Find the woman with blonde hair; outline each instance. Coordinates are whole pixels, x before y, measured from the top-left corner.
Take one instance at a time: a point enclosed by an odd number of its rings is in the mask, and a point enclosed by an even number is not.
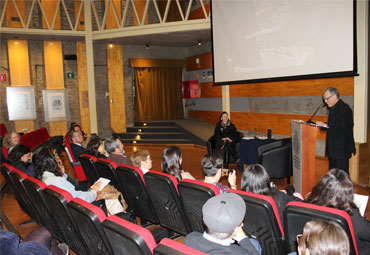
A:
[[[298,245],[298,251],[299,255],[348,255],[350,251],[349,242],[347,235],[340,225],[333,221],[314,220],[307,222],[303,230],[303,234],[297,237]]]

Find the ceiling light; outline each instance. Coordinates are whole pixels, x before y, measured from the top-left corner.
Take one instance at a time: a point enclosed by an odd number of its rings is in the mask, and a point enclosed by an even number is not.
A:
[[[198,46],[199,46],[203,45],[202,44],[201,40],[198,40],[198,44],[197,42]]]
[[[146,44],[145,47],[148,51],[149,48],[149,44]]]

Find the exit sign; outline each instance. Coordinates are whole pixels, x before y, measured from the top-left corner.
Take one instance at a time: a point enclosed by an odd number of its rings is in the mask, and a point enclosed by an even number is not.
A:
[[[73,79],[74,77],[74,73],[72,72],[68,72],[67,75],[67,79]]]

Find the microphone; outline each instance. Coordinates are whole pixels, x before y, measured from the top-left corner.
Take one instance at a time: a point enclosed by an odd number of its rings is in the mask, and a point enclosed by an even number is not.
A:
[[[310,124],[317,124],[311,120],[316,114],[320,108],[324,107],[325,105],[326,107],[326,103],[322,103],[324,104],[319,105],[311,116],[306,122]]]

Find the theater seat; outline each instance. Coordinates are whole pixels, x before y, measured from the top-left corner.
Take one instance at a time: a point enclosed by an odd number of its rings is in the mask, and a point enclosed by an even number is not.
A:
[[[113,250],[114,254],[146,255],[153,254],[153,249],[157,246],[153,236],[150,231],[143,227],[135,224],[113,215],[110,215],[102,224],[103,228],[106,235],[107,236]]]
[[[246,205],[246,215],[243,223],[245,231],[249,234],[255,236],[258,240],[262,248],[263,254],[285,254],[284,241],[284,232],[275,202],[272,197],[238,190],[231,189],[228,192],[239,194],[243,199]]]
[[[288,203],[286,208],[284,212],[284,230],[286,234],[285,241],[287,249],[287,253],[291,252],[296,251],[297,248],[296,237],[298,234],[302,234],[304,226],[307,222],[316,219],[331,221],[337,222],[344,230],[346,232],[349,239],[350,247],[350,254],[353,255],[358,254],[357,246],[351,219],[349,215],[345,211],[337,209],[300,202],[293,201]]]
[[[154,171],[150,171],[144,175],[144,178],[149,196],[153,205],[161,226],[168,229],[180,234],[185,235],[190,232],[190,228],[188,219],[182,205],[177,188],[178,181],[174,176],[167,174],[159,172]]]
[[[43,220],[44,226],[51,232],[53,236],[62,241],[66,239],[63,235],[61,230],[61,226],[56,222],[60,220],[54,217],[54,215],[50,209],[50,208],[44,197],[43,191],[47,186],[45,183],[39,180],[32,177],[29,177],[23,181],[24,186],[31,200],[39,214]]]
[[[178,183],[178,188],[185,212],[189,220],[190,227],[192,231],[204,232],[205,230],[203,224],[202,212],[202,208],[205,203],[208,199],[212,197],[220,194],[220,193],[216,186],[211,184],[206,183],[201,181],[185,179]]]
[[[80,162],[86,177],[90,185],[94,184],[99,178],[99,175],[96,168],[95,164],[97,160],[97,158],[93,156],[86,154],[82,154],[79,159]]]
[[[141,222],[143,220],[148,221],[154,224],[160,223],[156,214],[152,203],[147,192],[143,174],[141,169],[135,167],[119,165],[116,170],[117,178],[125,192],[127,200],[126,201],[133,209],[136,216],[141,218]]]
[[[72,216],[77,225],[82,237],[87,245],[88,250],[88,254],[100,255],[113,254],[111,246],[103,229],[101,224],[106,218],[106,216],[102,209],[79,198],[74,198],[68,205]]]
[[[196,250],[181,243],[167,238],[165,238],[160,242],[154,250],[154,255],[201,255],[205,255],[207,254],[197,250]]]
[[[48,185],[43,191],[44,196],[47,203],[51,210],[52,214],[60,228],[62,232],[65,239],[63,241],[68,244],[69,247],[78,254],[89,254],[87,245],[82,237],[81,233],[77,227],[77,223],[73,219],[69,209],[68,204],[73,199],[72,195],[68,192],[53,185]]]

